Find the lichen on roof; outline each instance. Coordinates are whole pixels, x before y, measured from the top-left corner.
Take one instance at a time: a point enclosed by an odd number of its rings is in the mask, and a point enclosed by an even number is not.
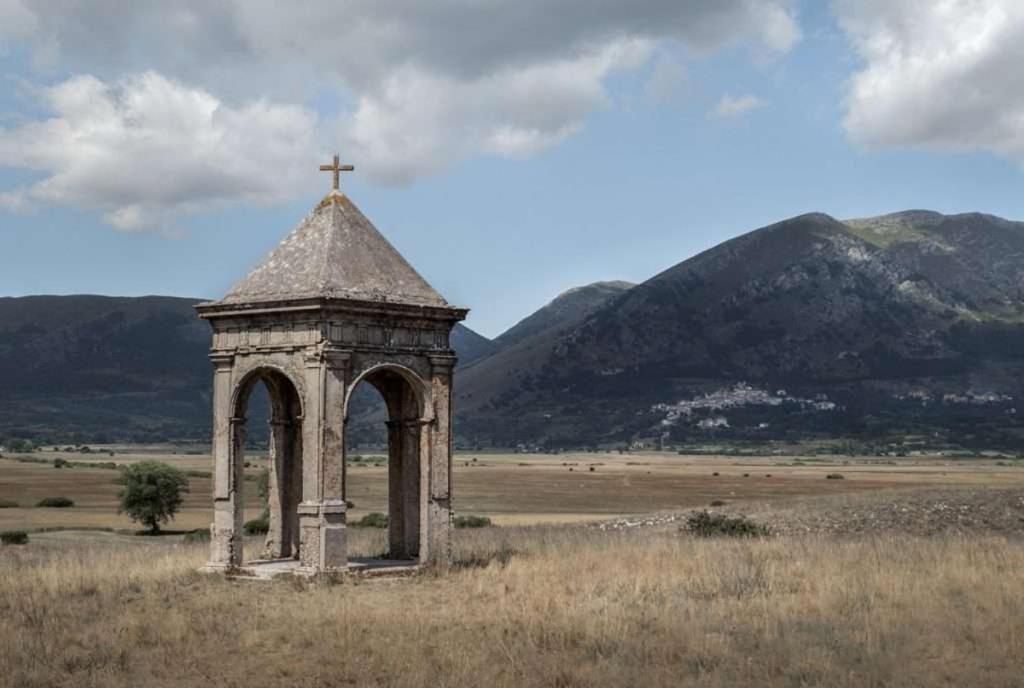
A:
[[[439,307],[450,306],[401,255],[345,195],[333,190],[316,207],[276,248],[241,281],[237,283],[219,303],[238,304],[310,298],[335,298]]]

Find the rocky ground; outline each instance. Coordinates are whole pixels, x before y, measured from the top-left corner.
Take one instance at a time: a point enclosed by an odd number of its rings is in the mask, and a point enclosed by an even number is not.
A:
[[[1024,538],[1024,489],[948,488],[924,488],[908,490],[890,490],[873,493],[844,495],[840,497],[807,498],[783,503],[730,503],[706,507],[709,512],[745,518],[768,527],[774,535],[801,535],[805,534],[850,536],[888,533],[927,536],[946,534],[999,534]],[[690,512],[664,513],[617,519],[599,524],[598,528],[609,531],[623,531],[643,528],[663,530],[686,530]]]

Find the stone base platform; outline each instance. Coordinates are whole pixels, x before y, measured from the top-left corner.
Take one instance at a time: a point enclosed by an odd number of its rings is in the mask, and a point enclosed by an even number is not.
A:
[[[211,567],[202,567],[201,572],[224,573],[231,579],[265,581],[281,576],[292,575],[311,577],[316,574],[302,568],[300,562],[294,559],[279,559],[277,560],[256,560],[244,563],[240,568],[229,571]],[[359,558],[351,558],[346,569],[330,572],[334,575],[367,577],[412,575],[422,568],[418,561],[410,560]]]

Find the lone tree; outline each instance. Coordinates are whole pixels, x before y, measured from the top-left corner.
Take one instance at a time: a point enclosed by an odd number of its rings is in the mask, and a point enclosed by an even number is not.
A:
[[[154,534],[159,532],[161,523],[165,523],[172,519],[183,502],[183,494],[189,491],[188,477],[181,470],[166,464],[150,461],[146,461],[129,465],[123,469],[118,482],[125,487],[119,494],[120,504],[119,513],[126,513],[135,521],[143,524]]]

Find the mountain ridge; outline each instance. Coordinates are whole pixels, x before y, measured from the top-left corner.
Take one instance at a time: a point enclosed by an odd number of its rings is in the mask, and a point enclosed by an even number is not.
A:
[[[807,436],[923,436],[956,445],[1024,446],[1024,433],[1015,411],[1024,389],[1024,224],[982,213],[945,214],[912,210],[842,221],[824,213],[806,213],[748,232],[673,265],[639,284],[600,282],[568,290],[491,341],[463,328],[452,335],[461,360],[455,387],[456,434],[462,444],[573,446],[650,439],[680,443],[718,439],[764,441]],[[193,299],[100,296],[24,297],[15,309],[12,297],[0,298],[0,375],[8,382],[0,391],[0,433],[44,433],[62,429],[85,438],[127,428],[139,438],[184,437],[206,439],[209,425],[209,331],[192,313]],[[365,418],[376,420],[369,401]]]

